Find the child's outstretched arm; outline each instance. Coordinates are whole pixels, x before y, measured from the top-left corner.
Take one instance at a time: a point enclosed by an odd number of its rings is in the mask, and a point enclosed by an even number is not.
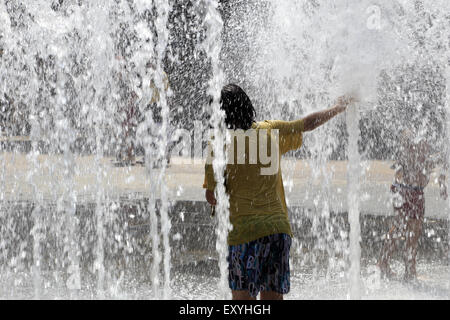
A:
[[[355,101],[353,97],[345,97],[343,96],[338,98],[338,100],[335,106],[325,110],[313,113],[307,116],[303,119],[304,125],[304,131],[311,131],[322,125],[337,115],[343,112],[349,104]]]

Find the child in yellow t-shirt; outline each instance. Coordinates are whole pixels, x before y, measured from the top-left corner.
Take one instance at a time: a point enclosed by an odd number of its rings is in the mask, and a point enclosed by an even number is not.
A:
[[[254,299],[261,291],[261,299],[281,299],[290,289],[289,274],[289,255],[292,233],[289,221],[280,166],[280,159],[282,154],[300,147],[302,143],[302,133],[313,130],[345,110],[352,99],[339,98],[336,106],[323,111],[314,113],[302,119],[293,121],[268,120],[260,122],[255,121],[255,111],[249,98],[241,88],[233,83],[224,87],[221,92],[221,107],[225,112],[225,122],[232,135],[231,150],[225,172],[226,188],[230,203],[230,219],[233,229],[228,235],[229,253],[229,284],[232,291],[233,299]],[[216,202],[214,191],[216,185],[212,164],[208,162],[205,167],[205,196],[209,204],[214,206]],[[245,144],[245,148],[239,148],[239,140]]]

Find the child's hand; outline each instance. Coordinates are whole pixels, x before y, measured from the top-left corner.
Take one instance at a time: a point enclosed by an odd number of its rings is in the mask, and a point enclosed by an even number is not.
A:
[[[215,206],[217,202],[213,191],[209,190],[206,190],[205,195],[205,197],[207,201],[210,205]]]
[[[447,187],[445,183],[446,178],[445,175],[443,175],[441,174],[438,179],[439,183],[440,191],[440,195],[442,199],[446,200],[448,197],[447,191]]]
[[[440,196],[443,200],[447,200],[448,196],[447,192],[447,188],[445,187],[443,188],[441,188],[440,191]]]
[[[341,110],[344,111],[348,105],[354,102],[356,102],[356,98],[352,96],[346,95],[344,96],[340,96],[337,100],[337,106],[343,109]]]

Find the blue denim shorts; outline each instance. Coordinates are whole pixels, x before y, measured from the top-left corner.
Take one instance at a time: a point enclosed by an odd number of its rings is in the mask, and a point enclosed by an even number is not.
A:
[[[285,294],[289,292],[290,288],[290,279],[289,256],[291,241],[290,235],[285,234],[274,234],[246,243],[237,245],[229,246],[229,254],[227,258],[229,265],[229,286],[231,290],[248,290],[251,297],[256,297],[260,291],[274,291],[281,294]]]

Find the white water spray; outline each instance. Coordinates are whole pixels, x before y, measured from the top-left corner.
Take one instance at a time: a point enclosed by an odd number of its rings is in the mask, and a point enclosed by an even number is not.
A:
[[[108,287],[106,270],[105,265],[105,250],[106,240],[109,236],[106,232],[106,224],[108,217],[109,209],[106,204],[108,200],[107,193],[105,189],[106,179],[106,169],[102,161],[104,154],[104,143],[105,137],[104,130],[107,125],[108,118],[105,116],[111,113],[112,110],[109,98],[112,96],[111,91],[114,92],[109,78],[115,60],[113,53],[114,48],[109,33],[111,22],[109,17],[111,6],[110,2],[106,1],[99,1],[95,3],[88,3],[83,6],[84,23],[87,27],[87,34],[89,37],[88,47],[92,56],[92,69],[90,72],[95,90],[95,95],[90,103],[89,118],[90,123],[94,128],[96,178],[95,213],[95,219],[97,240],[95,254],[94,269],[97,275],[97,297],[103,298]]]
[[[347,128],[349,136],[348,153],[347,180],[347,191],[348,217],[350,225],[349,251],[350,265],[349,275],[350,285],[350,299],[361,299],[361,294],[360,263],[361,255],[360,240],[361,242],[360,227],[360,185],[359,181],[360,171],[360,157],[358,149],[359,131],[359,111],[356,104],[354,103],[347,108]]]
[[[445,107],[446,113],[446,135],[447,139],[444,141],[448,143],[450,136],[450,68],[448,65],[445,71],[446,71],[446,91],[445,95],[446,99],[446,103]],[[448,249],[450,246],[450,194],[447,199],[447,211],[448,209],[447,218],[447,223]],[[450,166],[447,169],[446,176],[447,194],[450,186]],[[447,163],[450,164],[450,148],[447,144],[446,151]],[[447,252],[447,265],[450,265],[450,248]],[[447,285],[449,292],[449,299],[450,297],[450,279]],[[450,61],[450,56],[447,57],[447,61]]]
[[[154,75],[156,89],[159,91],[159,102],[161,109],[162,123],[158,143],[159,154],[158,159],[162,166],[157,180],[163,182],[166,177],[167,160],[166,156],[168,148],[169,108],[167,101],[167,89],[164,80],[163,60],[165,56],[166,49],[168,42],[169,33],[167,28],[168,18],[170,7],[168,0],[159,0],[155,2],[157,10],[157,17],[155,23],[156,31],[158,35],[158,41],[156,47],[156,54],[157,60],[156,67],[156,71]],[[160,183],[160,195],[161,205],[160,209],[161,223],[161,229],[163,240],[164,253],[163,260],[164,278],[163,299],[170,299],[170,272],[171,250],[169,240],[171,225],[168,213],[168,191],[165,183]]]
[[[228,252],[227,238],[229,230],[231,229],[229,218],[229,202],[224,183],[224,173],[227,161],[224,149],[225,143],[230,139],[224,125],[224,113],[219,104],[220,93],[225,81],[224,73],[220,61],[220,54],[222,46],[221,35],[223,26],[223,22],[218,9],[218,1],[207,1],[206,8],[205,23],[207,27],[206,37],[204,41],[204,47],[211,62],[212,70],[212,76],[209,82],[209,87],[208,94],[214,98],[210,111],[211,117],[210,122],[213,128],[213,133],[214,139],[212,140],[214,157],[212,164],[216,183],[216,194],[217,202],[216,209],[217,223],[216,232],[217,238],[216,243],[216,247],[219,257],[219,268],[220,274],[219,287],[220,297],[226,300],[229,296],[229,291],[227,283],[227,263],[226,259]]]

